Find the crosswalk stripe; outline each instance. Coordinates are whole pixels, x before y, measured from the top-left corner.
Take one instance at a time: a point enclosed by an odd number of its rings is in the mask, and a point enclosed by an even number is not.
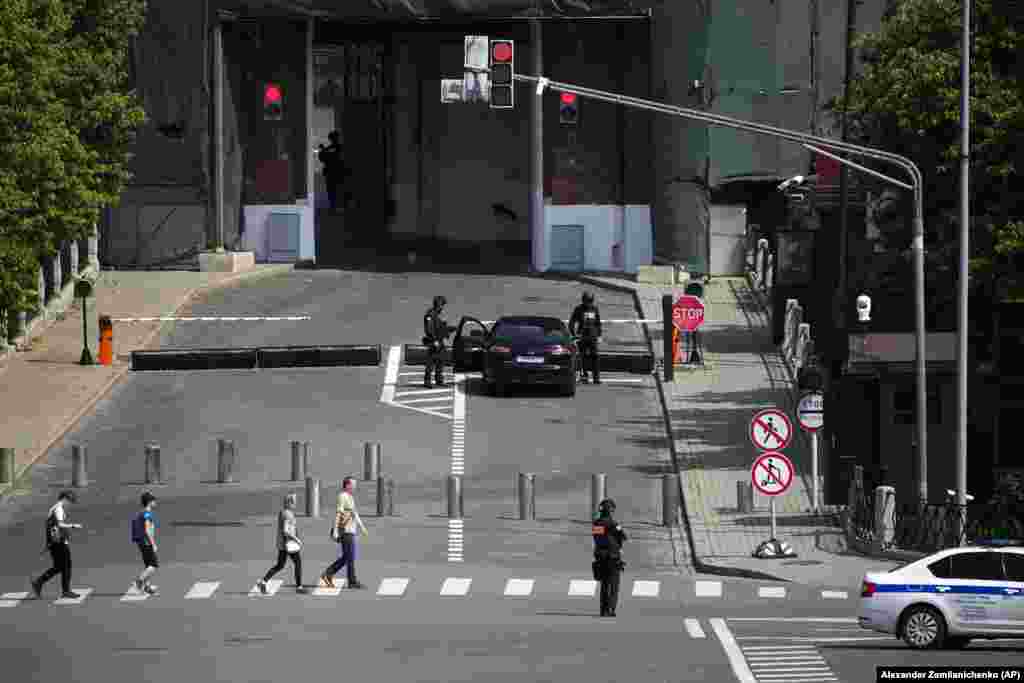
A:
[[[698,619],[694,618],[686,618],[684,622],[688,635],[692,638],[696,638],[701,639],[706,638],[706,635],[700,624]]]
[[[271,580],[267,582],[267,592],[266,597],[273,596],[275,595],[283,584],[283,581],[279,580]],[[265,597],[259,589],[258,584],[255,584],[249,593],[249,596]]]
[[[431,394],[442,394],[450,392],[449,388],[431,389],[422,388],[416,390],[401,392],[396,392],[395,397],[397,399],[413,396],[423,396]]]
[[[845,591],[839,591],[823,590],[821,593],[821,597],[824,599],[847,599],[849,594]]]
[[[377,593],[378,596],[399,597],[404,594],[410,582],[409,578],[386,578],[381,580]]]
[[[185,599],[207,599],[211,597],[220,585],[220,582],[196,582],[185,596]]]
[[[640,580],[635,580],[633,586],[632,597],[647,597],[651,598],[658,597],[660,590],[660,582],[656,581]]]
[[[786,594],[786,589],[782,586],[761,586],[758,590],[758,596],[762,598],[785,598]]]
[[[139,590],[133,583],[124,595],[120,599],[121,602],[139,602],[147,600],[150,596],[145,591]]]
[[[695,593],[697,597],[722,597],[722,583],[719,581],[695,581]]]
[[[401,405],[410,404],[437,403],[442,403],[437,407],[443,407],[443,404],[447,403],[450,399],[446,397],[441,396],[437,397],[411,398],[397,398],[395,402]]]
[[[598,582],[593,580],[571,580],[568,593],[569,597],[594,597],[597,588]]]
[[[504,592],[504,596],[509,597],[526,597],[532,594],[534,583],[534,579],[509,579],[506,584]]]
[[[468,593],[473,579],[467,578],[446,578],[440,590],[440,595],[445,597],[456,596],[464,596]]]
[[[4,593],[0,598],[0,608],[7,607],[14,607],[18,605],[20,601],[25,600],[28,596],[28,592],[12,592],[10,593]]]
[[[54,605],[73,605],[80,604],[93,592],[93,588],[76,588],[72,587],[72,592],[78,593],[79,597],[75,599],[67,598],[60,598],[54,601]]]
[[[778,651],[790,651],[817,652],[816,648],[812,646],[796,645],[784,646],[744,646],[743,648],[744,652],[761,651],[769,651],[773,652]]]

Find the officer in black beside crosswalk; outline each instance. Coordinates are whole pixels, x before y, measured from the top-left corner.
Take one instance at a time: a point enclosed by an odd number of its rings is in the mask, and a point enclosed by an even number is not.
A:
[[[573,310],[569,323],[569,331],[571,335],[579,337],[579,343],[584,381],[586,381],[588,367],[593,371],[594,384],[600,384],[599,361],[599,353],[598,346],[602,332],[600,313],[594,302],[593,294],[585,292],[582,297],[582,303]]]
[[[431,388],[431,372],[433,367],[435,383],[439,386],[443,386],[443,354],[447,337],[455,331],[454,327],[448,325],[442,317],[443,309],[447,302],[445,296],[435,296],[431,307],[424,316],[424,332],[423,343],[427,348],[428,354],[424,378],[424,384],[425,388]]]
[[[601,616],[615,617],[617,605],[621,573],[625,566],[621,554],[621,548],[627,537],[622,527],[613,517],[616,507],[613,500],[605,499],[598,505],[598,518],[592,523],[592,534],[594,542],[594,560],[592,564],[594,579],[600,582],[600,604]]]

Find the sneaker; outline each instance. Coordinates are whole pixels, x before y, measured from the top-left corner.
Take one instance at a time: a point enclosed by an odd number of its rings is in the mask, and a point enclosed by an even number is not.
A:
[[[155,596],[159,594],[158,591],[158,587],[154,585],[148,584],[143,588],[144,592],[151,596]]]
[[[140,579],[136,579],[134,583],[135,587],[138,592],[143,592],[145,587],[144,582]]]
[[[365,587],[364,585],[357,581],[347,585],[347,588],[355,590],[362,589],[366,588]]]
[[[32,589],[32,591],[36,599],[41,599],[41,590],[42,586],[38,579],[32,579],[30,582]]]
[[[61,597],[65,599],[76,599],[81,598],[79,594],[72,591],[68,591],[62,593]]]
[[[301,585],[296,587],[296,593],[299,594],[307,594],[309,591],[307,587]]]
[[[321,586],[329,588],[335,588],[334,582],[332,577],[326,575],[322,575],[320,579],[321,583]]]
[[[258,589],[263,595],[267,595],[267,585],[264,580],[260,580],[257,584]]]

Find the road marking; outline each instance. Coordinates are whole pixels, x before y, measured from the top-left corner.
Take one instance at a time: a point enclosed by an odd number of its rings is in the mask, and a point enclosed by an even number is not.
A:
[[[754,662],[758,662],[757,666],[767,666],[777,662],[783,662],[791,664],[798,662],[824,662],[823,658],[817,653],[805,652],[807,653],[793,653],[785,655],[778,653],[762,653],[758,655],[748,655],[747,658],[752,666]]]
[[[744,652],[759,651],[775,652],[782,651],[799,651],[816,652],[816,649],[810,646],[799,645],[785,646],[787,645],[777,646],[746,646],[743,648]]]
[[[758,596],[762,598],[785,598],[786,594],[786,589],[782,586],[761,586],[758,590]]]
[[[395,392],[395,385],[397,381],[398,373],[401,360],[402,348],[400,345],[394,345],[389,349],[385,380],[381,395],[381,401],[389,404],[393,403]]]
[[[466,394],[465,389],[466,378],[464,374],[456,373],[454,381],[454,398],[452,408],[452,424],[450,442],[451,474],[459,476],[464,475],[465,471]],[[464,562],[464,546],[465,540],[463,536],[464,526],[462,520],[449,520],[449,539],[448,562]]]
[[[845,591],[839,591],[823,590],[821,593],[821,597],[824,599],[848,599],[848,593]]]
[[[442,403],[437,407],[443,407],[449,400],[447,396],[435,396],[437,397],[414,398],[402,398],[402,405],[411,404],[436,403]]]
[[[443,387],[445,388],[428,389],[424,388],[408,391],[395,393],[396,398],[413,397],[420,396],[420,397],[428,395],[436,395],[440,398],[442,394],[448,394],[451,392],[451,388]]]
[[[26,599],[29,594],[26,592],[12,592],[10,593],[4,593],[0,598],[0,608],[7,607],[13,607],[17,606],[19,602]]]
[[[267,591],[266,596],[259,590],[258,584],[254,585],[248,594],[251,596],[262,597],[269,597],[275,595],[283,584],[283,581],[274,579],[267,582]]]
[[[722,597],[722,583],[719,581],[701,581],[699,580],[695,582],[696,597]]]
[[[79,597],[75,599],[65,598],[60,598],[53,602],[56,605],[75,605],[80,604],[93,592],[93,588],[76,588],[72,587],[72,592],[78,593]]]
[[[378,596],[399,597],[403,595],[410,582],[409,578],[386,578],[381,580],[377,593]]]
[[[793,637],[771,636],[748,636],[744,637],[737,637],[737,640],[773,640],[799,642],[836,642],[859,641],[893,641],[892,637],[877,636],[857,637],[824,637],[820,638],[814,637]]]
[[[635,384],[644,383],[648,380],[644,378],[632,378],[610,377],[606,375],[602,380],[602,383],[612,384],[621,383],[630,383]]]
[[[506,584],[504,592],[504,596],[509,597],[527,597],[532,594],[534,583],[534,579],[509,579]]]
[[[588,580],[571,580],[568,593],[568,597],[594,597],[598,585],[598,581]]]
[[[446,578],[440,590],[440,595],[444,597],[460,596],[464,596],[468,594],[472,582],[472,578]]]
[[[128,590],[120,599],[121,602],[134,602],[145,601],[150,595],[144,591],[139,590],[133,583]]]
[[[694,618],[687,618],[683,621],[688,634],[691,638],[702,639],[706,638],[706,635],[700,624],[698,619]]]
[[[311,316],[157,316],[155,317],[133,317],[111,318],[111,322],[164,322],[179,321],[192,322],[196,321],[209,322],[264,321],[306,321],[311,320]]]
[[[337,587],[333,588],[323,586],[319,586],[311,593],[315,597],[338,597],[341,593],[341,588]]]
[[[740,683],[757,683],[757,680],[747,665],[742,652],[724,620],[720,618],[710,618],[712,628],[719,640],[735,674]]]
[[[856,618],[844,617],[729,617],[728,621],[758,621],[781,622],[814,623],[858,623]]]
[[[660,582],[656,581],[640,580],[635,580],[633,586],[632,597],[645,597],[654,598],[658,597],[660,590]]]
[[[207,599],[211,597],[220,585],[220,582],[196,582],[185,596],[185,599]]]

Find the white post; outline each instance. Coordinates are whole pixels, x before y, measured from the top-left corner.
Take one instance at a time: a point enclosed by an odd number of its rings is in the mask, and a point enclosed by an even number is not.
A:
[[[769,496],[770,522],[770,539],[774,541],[776,538],[776,527],[775,504],[775,496]]]
[[[812,464],[812,509],[814,513],[818,513],[820,509],[819,457],[818,436],[817,430],[813,430],[811,434]]]

